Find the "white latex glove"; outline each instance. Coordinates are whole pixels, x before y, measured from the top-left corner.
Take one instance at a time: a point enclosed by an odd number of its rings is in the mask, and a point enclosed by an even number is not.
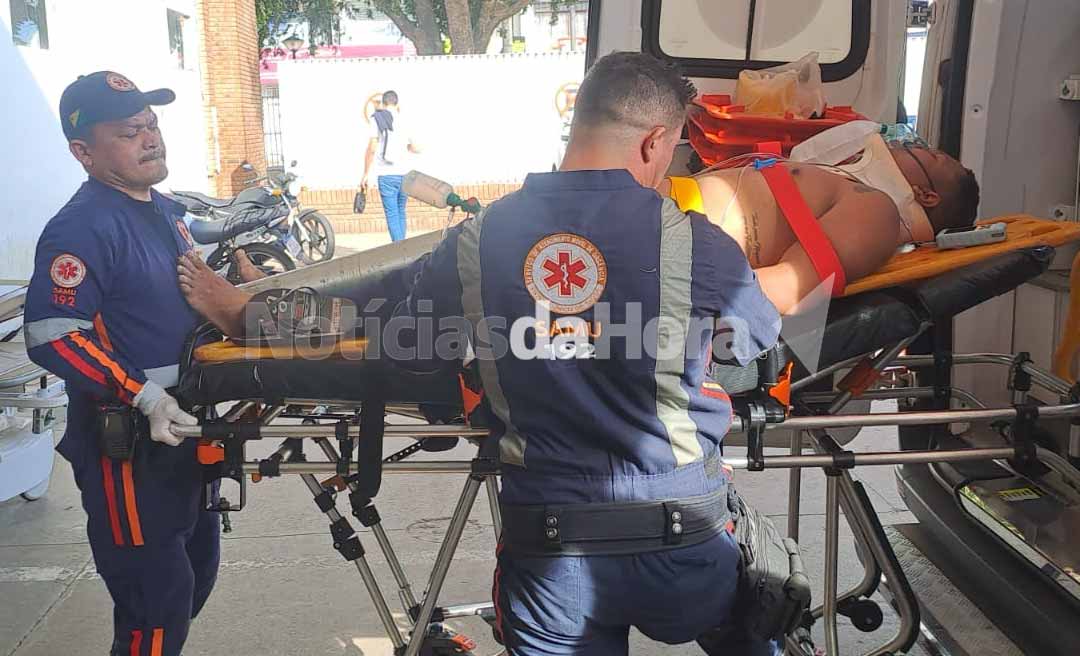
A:
[[[171,446],[179,446],[185,438],[175,435],[171,430],[172,423],[188,426],[194,426],[198,424],[197,419],[181,409],[176,400],[155,383],[148,381],[141,392],[134,398],[134,404],[149,420],[151,439]]]

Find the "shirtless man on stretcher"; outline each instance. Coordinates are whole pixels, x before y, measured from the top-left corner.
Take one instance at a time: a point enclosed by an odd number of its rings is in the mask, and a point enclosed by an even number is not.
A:
[[[826,167],[794,163],[785,164],[801,196],[834,249],[848,283],[879,270],[903,243],[932,241],[942,229],[969,226],[975,221],[980,190],[972,172],[943,152],[915,146],[895,144],[888,151],[909,186],[921,211],[901,213],[888,195]],[[697,177],[703,212],[739,244],[757,275],[763,291],[782,314],[787,313],[822,282],[804,246],[800,244],[762,172],[752,167],[744,171],[741,167],[713,171]],[[664,196],[671,196],[671,181],[666,179],[658,190]]]
[[[827,168],[806,164],[784,164],[806,204],[833,246],[846,281],[853,281],[879,270],[903,243],[931,241],[944,228],[968,226],[975,220],[980,191],[971,171],[943,152],[920,147],[895,145],[889,150],[898,168],[913,190],[914,200],[924,210],[904,219],[890,196]],[[758,276],[762,289],[782,314],[790,311],[822,282],[817,270],[787,221],[762,173],[753,168],[716,170],[697,177],[702,211],[739,244]],[[178,268],[180,286],[191,306],[229,335],[242,334],[243,311],[252,294],[229,284],[191,253],[181,258]],[[246,281],[261,277],[261,273],[242,256],[240,274]],[[671,195],[671,182],[667,179],[658,190],[664,196]],[[359,307],[368,299],[353,299]]]

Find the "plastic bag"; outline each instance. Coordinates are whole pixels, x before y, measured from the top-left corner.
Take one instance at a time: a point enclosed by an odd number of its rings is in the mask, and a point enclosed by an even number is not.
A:
[[[823,116],[826,105],[817,53],[813,52],[794,62],[763,70],[744,70],[739,73],[734,101],[743,106],[747,114],[783,116],[788,113],[799,120]]]

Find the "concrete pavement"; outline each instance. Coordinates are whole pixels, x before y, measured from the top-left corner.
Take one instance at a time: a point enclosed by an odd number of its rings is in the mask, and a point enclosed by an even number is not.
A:
[[[193,626],[186,656],[293,654],[389,656],[393,653],[356,571],[332,549],[326,522],[300,480],[287,477],[249,486],[249,507],[232,518],[234,530],[222,540],[223,564],[215,593]],[[5,610],[0,615],[0,656],[53,656],[61,654],[105,654],[110,640],[110,599],[94,568],[84,531],[85,519],[67,462],[57,457],[51,489],[43,499],[32,503],[16,498],[0,504],[0,599]],[[464,479],[457,475],[386,475],[377,502],[392,543],[418,594],[423,588]],[[485,497],[480,494],[442,594],[443,604],[478,602],[489,599],[495,538]],[[823,478],[818,471],[804,473],[801,544],[820,600],[823,543]],[[782,525],[787,495],[787,472],[737,473],[739,490]],[[894,489],[890,467],[859,470],[885,523],[912,521]],[[399,622],[404,623],[393,582],[372,535],[365,530],[360,537]],[[842,524],[840,570],[841,587],[854,584],[861,574],[847,526]],[[495,654],[500,651],[482,620],[468,619],[449,623],[478,641],[478,654]],[[630,647],[633,654],[700,654],[693,645],[668,647],[635,634]],[[852,445],[857,450],[895,448],[894,431],[866,429]],[[881,642],[856,631],[841,620],[844,654],[857,654]],[[445,454],[419,454],[416,458],[469,458],[472,450],[467,444]],[[274,445],[256,443],[249,456],[265,456]],[[406,443],[389,440],[387,453]],[[886,631],[891,625],[891,612],[886,609]]]

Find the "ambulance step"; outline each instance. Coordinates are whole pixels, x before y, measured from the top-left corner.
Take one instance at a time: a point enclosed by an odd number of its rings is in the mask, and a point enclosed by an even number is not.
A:
[[[1018,553],[977,522],[960,506],[954,489],[961,482],[945,463],[935,465],[907,465],[896,468],[898,488],[907,506],[918,519],[920,523],[904,530],[904,535],[949,578],[952,584],[976,604],[995,626],[1026,654],[1080,654],[1080,604]]]
[[[929,654],[939,654],[950,656],[1024,656],[1024,652],[997,628],[972,601],[959,590],[906,534],[916,532],[919,525],[886,526],[885,532],[908,579],[920,603],[922,619],[920,646]]]
[[[1017,552],[1067,593],[1080,600],[1080,551],[1075,542],[1080,533],[1080,503],[1023,476],[1011,476],[1006,478],[971,481],[958,489],[960,503],[965,512]]]

